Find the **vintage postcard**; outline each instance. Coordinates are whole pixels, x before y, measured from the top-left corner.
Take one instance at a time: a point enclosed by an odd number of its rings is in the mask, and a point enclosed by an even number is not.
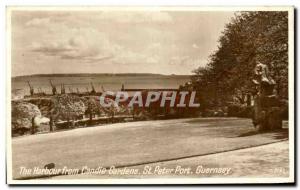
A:
[[[294,55],[294,7],[86,7],[7,7],[7,139],[7,184],[227,184],[294,183]]]

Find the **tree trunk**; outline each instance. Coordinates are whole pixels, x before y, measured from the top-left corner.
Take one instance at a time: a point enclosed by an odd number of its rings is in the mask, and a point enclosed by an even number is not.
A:
[[[50,132],[54,131],[53,130],[53,116],[51,114],[50,119],[49,125],[50,127]]]
[[[246,103],[247,101],[247,106],[251,106],[251,96],[248,92],[246,99],[247,97]]]
[[[34,117],[33,116],[32,121],[31,134],[35,134],[35,128],[36,128],[34,120],[36,118]]]
[[[114,112],[112,112],[111,122],[114,123]]]
[[[90,126],[92,123],[93,119],[93,115],[90,111],[89,114],[89,120]]]

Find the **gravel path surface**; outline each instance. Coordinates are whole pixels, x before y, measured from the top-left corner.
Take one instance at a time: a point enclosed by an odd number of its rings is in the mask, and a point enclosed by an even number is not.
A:
[[[288,155],[289,147],[288,141],[284,141],[282,142],[274,143],[266,145],[227,152],[189,158],[155,163],[151,164],[129,167],[126,168],[129,170],[138,170],[139,175],[130,175],[126,174],[120,175],[114,173],[113,170],[109,170],[105,173],[94,173],[86,171],[78,175],[67,175],[52,177],[54,179],[82,179],[115,178],[150,178],[173,177],[178,177],[182,178],[187,177],[199,178],[208,177],[253,177],[260,178],[269,177],[267,178],[276,177],[289,177],[289,159]]]

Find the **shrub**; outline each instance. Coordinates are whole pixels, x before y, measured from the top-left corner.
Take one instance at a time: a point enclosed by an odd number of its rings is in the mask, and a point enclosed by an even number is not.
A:
[[[32,126],[32,119],[37,116],[41,117],[41,113],[39,109],[36,105],[26,102],[12,102],[12,121],[11,119],[12,125],[12,129],[13,133],[20,131],[20,130],[24,132],[25,131],[29,130]]]

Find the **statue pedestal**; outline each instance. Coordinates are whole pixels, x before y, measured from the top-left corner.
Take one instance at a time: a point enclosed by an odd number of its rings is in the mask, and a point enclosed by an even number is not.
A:
[[[282,127],[282,120],[280,106],[279,100],[277,96],[273,95],[268,95],[270,96],[257,96],[255,99],[254,110],[254,114],[253,123],[259,131],[263,131],[281,129]]]

